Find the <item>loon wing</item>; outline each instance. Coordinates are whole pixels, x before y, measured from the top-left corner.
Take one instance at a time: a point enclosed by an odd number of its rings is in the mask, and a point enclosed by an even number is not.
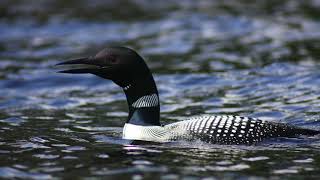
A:
[[[200,139],[202,141],[215,144],[246,144],[250,145],[261,141],[266,138],[279,137],[292,137],[300,135],[312,135],[319,134],[319,131],[298,128],[293,126],[281,123],[270,122],[261,120],[254,118],[243,117],[237,116],[217,116],[206,115],[202,116],[198,116],[192,117],[186,121],[182,121],[164,126],[169,131],[172,133],[171,140],[175,140],[179,139],[190,140]]]

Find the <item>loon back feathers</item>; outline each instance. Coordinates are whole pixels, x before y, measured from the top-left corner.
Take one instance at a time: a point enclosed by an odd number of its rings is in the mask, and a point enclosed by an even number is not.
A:
[[[66,61],[56,65],[81,64],[82,66],[89,66],[79,69],[72,69],[59,71],[65,73],[79,74],[86,73],[93,74],[103,78],[111,80],[121,87],[122,87],[127,99],[129,110],[128,118],[123,130],[123,138],[125,139],[164,142],[179,140],[194,140],[199,139],[205,142],[223,144],[253,144],[261,141],[267,138],[278,137],[291,137],[299,135],[314,135],[320,133],[319,131],[304,129],[284,124],[264,121],[253,118],[234,116],[212,116],[208,115],[192,117],[186,120],[163,126],[160,126],[160,108],[158,91],[152,75],[148,67],[141,56],[140,56],[133,50],[123,47],[108,47],[92,57],[82,58]]]
[[[219,144],[244,144],[251,145],[260,142],[266,138],[281,137],[293,137],[301,135],[315,135],[320,133],[318,131],[298,128],[284,124],[265,121],[254,118],[235,116],[222,116],[205,115],[201,116],[195,116],[186,120],[166,125],[162,127],[160,126],[139,126],[126,123],[123,132],[123,139],[139,140],[159,142],[168,142],[178,140],[200,140],[208,143]]]

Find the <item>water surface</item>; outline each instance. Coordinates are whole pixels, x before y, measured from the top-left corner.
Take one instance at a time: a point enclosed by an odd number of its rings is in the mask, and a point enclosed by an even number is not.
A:
[[[202,1],[198,2],[188,1],[106,1],[24,1],[0,1],[0,35],[0,178],[19,178],[40,179],[63,178],[116,178],[139,179],[143,178],[158,179],[174,179],[181,178],[196,179],[208,177],[213,178],[241,179],[252,178],[262,179],[305,178],[320,178],[320,137],[283,138],[267,141],[256,146],[232,146],[212,145],[200,142],[180,142],[161,144],[130,145],[127,141],[121,139],[123,125],[127,116],[127,107],[125,97],[121,89],[109,81],[89,75],[71,75],[57,74],[54,65],[62,60],[91,55],[108,45],[122,45],[132,47],[140,52],[152,70],[160,92],[161,118],[163,124],[179,121],[190,115],[205,114],[227,114],[247,116],[319,130],[320,110],[320,40],[319,1],[236,1],[220,2]]]

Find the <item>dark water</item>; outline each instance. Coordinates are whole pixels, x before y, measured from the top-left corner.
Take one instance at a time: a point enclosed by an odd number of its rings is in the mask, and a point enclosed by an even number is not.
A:
[[[131,145],[121,139],[122,127],[127,117],[127,106],[122,90],[110,82],[88,75],[80,75],[76,76],[57,74],[53,65],[61,60],[91,55],[110,44],[123,45],[135,48],[143,55],[153,72],[160,92],[162,120],[163,124],[181,120],[190,115],[205,114],[230,114],[256,117],[267,120],[287,123],[320,130],[320,1],[237,1],[150,1],[136,0],[127,1],[0,1],[0,178],[22,178],[39,179],[62,178],[124,178],[137,180],[142,178],[157,179],[197,179],[207,177],[213,179],[255,179],[311,178],[316,179],[320,177],[320,137],[304,137],[293,139],[279,139],[265,142],[257,146],[232,146],[212,145],[199,142],[182,142],[163,144]]]

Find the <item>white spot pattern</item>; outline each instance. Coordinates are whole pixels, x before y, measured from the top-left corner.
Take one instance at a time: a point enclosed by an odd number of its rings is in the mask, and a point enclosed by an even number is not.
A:
[[[131,87],[131,84],[129,84],[122,89],[127,90]]]
[[[296,135],[299,131],[288,125],[278,123],[268,122],[256,119],[236,116],[215,116],[206,115],[202,116],[198,116],[192,117],[187,120],[178,122],[163,126],[138,126],[126,123],[123,134],[123,138],[158,142],[165,142],[177,140],[194,140],[199,139],[205,142],[217,144],[253,144],[261,141],[266,138],[283,136]]]

